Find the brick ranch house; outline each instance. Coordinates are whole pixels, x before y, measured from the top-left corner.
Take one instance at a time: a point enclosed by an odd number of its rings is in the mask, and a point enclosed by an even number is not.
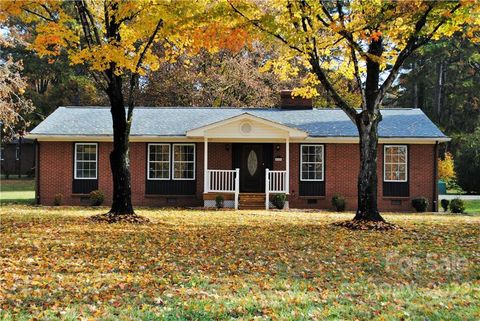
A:
[[[359,150],[357,129],[343,111],[336,109],[313,109],[310,100],[295,98],[283,94],[281,108],[159,108],[139,107],[135,109],[131,133],[130,153],[132,182],[132,199],[135,206],[214,206],[216,195],[224,195],[226,207],[245,208],[269,206],[265,200],[276,193],[287,193],[289,207],[331,209],[331,197],[338,193],[347,199],[347,209],[356,209],[357,179],[359,168]],[[112,148],[112,123],[109,107],[60,107],[31,132],[29,136],[37,140],[37,203],[52,205],[57,193],[63,194],[63,205],[78,205],[86,202],[90,191],[99,189],[106,195],[106,203],[111,202],[112,181],[108,156]],[[383,109],[379,132],[378,175],[379,179],[378,194],[379,208],[383,211],[412,211],[411,199],[422,195],[429,199],[433,211],[437,210],[437,152],[438,144],[449,140],[428,118],[420,109]]]

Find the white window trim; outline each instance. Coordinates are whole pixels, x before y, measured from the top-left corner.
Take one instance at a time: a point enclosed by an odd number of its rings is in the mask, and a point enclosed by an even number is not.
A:
[[[170,180],[171,176],[171,168],[169,168],[168,173],[168,178],[151,178],[150,175],[150,162],[151,164],[150,157],[150,146],[168,146],[168,163],[170,167],[172,165],[171,160],[172,156],[171,151],[171,145],[167,143],[151,143],[147,144],[147,146],[148,151],[147,156],[147,179],[150,180]],[[167,163],[163,161],[153,161],[151,162],[165,163]]]
[[[75,143],[74,154],[74,179],[85,180],[96,180],[98,177],[98,143]],[[82,145],[95,146],[96,155],[95,162],[95,177],[77,177],[77,147],[78,145]],[[92,161],[81,161],[84,162],[94,162]]]
[[[325,179],[325,166],[324,151],[325,147],[324,144],[301,144],[300,147],[300,181],[324,181]],[[303,146],[307,146],[308,147],[313,146],[318,147],[316,146],[321,146],[322,162],[322,178],[320,179],[303,179],[303,175],[302,164],[303,164],[302,155]]]
[[[386,182],[408,182],[408,145],[384,145],[383,154],[383,181]],[[405,148],[405,179],[403,180],[387,180],[386,177],[386,149],[390,147],[401,147]]]
[[[196,144],[188,143],[176,143],[178,144],[173,144],[172,150],[171,155],[172,153],[171,162],[172,166],[171,167],[172,176],[173,180],[195,180],[196,178]],[[193,146],[193,178],[177,178],[176,179],[174,170],[175,166],[175,159],[174,154],[175,146]]]

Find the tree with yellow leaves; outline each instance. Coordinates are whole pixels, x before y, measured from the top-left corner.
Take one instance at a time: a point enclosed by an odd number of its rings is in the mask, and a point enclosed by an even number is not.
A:
[[[51,1],[47,0],[33,1],[21,0],[0,3],[0,21],[19,19],[31,23],[33,29],[31,33],[35,35],[30,47],[42,57],[46,56],[54,59],[62,52],[66,52],[72,64],[81,64],[87,66],[97,84],[107,95],[110,102],[113,125],[113,149],[110,155],[110,162],[113,179],[113,203],[108,216],[114,221],[134,214],[131,198],[131,185],[129,157],[129,137],[135,103],[135,94],[139,84],[140,77],[156,70],[163,61],[171,61],[188,47],[194,52],[202,47],[231,46],[237,47],[244,37],[245,33],[232,31],[221,32],[226,22],[206,21],[209,1],[187,1],[141,0],[133,1],[103,0]],[[152,50],[152,46],[160,46],[162,50]]]
[[[448,152],[446,152],[444,158],[438,160],[438,175],[440,179],[444,180],[447,184],[451,181],[455,179],[455,173],[454,160],[452,154]]]
[[[377,1],[343,0],[328,1],[322,0],[274,0],[270,1],[238,0],[227,0],[233,11],[237,13],[241,23],[247,22],[267,41],[276,41],[282,45],[280,59],[269,63],[270,68],[279,73],[284,77],[298,72],[297,64],[303,64],[310,72],[305,81],[305,86],[296,90],[294,94],[305,96],[315,96],[317,86],[322,86],[337,106],[343,110],[358,129],[360,150],[360,169],[358,179],[358,205],[354,221],[384,221],[377,208],[377,165],[378,125],[382,118],[380,109],[383,98],[395,80],[403,63],[415,50],[427,43],[432,39],[451,36],[455,32],[462,31],[467,25],[476,21],[480,13],[479,4],[474,1]]]

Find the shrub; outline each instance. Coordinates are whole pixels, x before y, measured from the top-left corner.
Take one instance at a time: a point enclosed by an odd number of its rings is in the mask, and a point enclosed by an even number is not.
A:
[[[95,190],[91,192],[90,193],[89,198],[90,196],[90,202],[92,206],[99,206],[103,203],[104,199],[104,194],[99,190]]]
[[[465,206],[464,201],[458,198],[454,198],[456,199],[451,200],[450,205],[449,205],[451,213],[463,213],[465,210]]]
[[[340,195],[337,194],[332,197],[332,204],[336,211],[341,212],[345,210],[346,208],[346,201],[344,197]]]
[[[275,194],[272,200],[273,205],[278,209],[282,209],[284,208],[287,197],[285,194]]]
[[[446,211],[447,213],[449,205],[450,201],[446,199],[442,199],[441,201],[441,205],[445,213]]]
[[[219,209],[224,207],[224,196],[222,195],[217,195],[215,199],[215,203],[217,208]]]
[[[58,194],[55,194],[53,203],[55,207],[56,206],[60,206],[62,203],[63,195],[60,193],[56,193]]]
[[[464,191],[472,193],[480,193],[480,126],[472,135],[468,135],[460,147],[456,158],[455,167],[457,178],[457,182]]]
[[[412,205],[417,212],[426,212],[427,208],[428,208],[429,202],[427,198],[423,197],[417,197],[412,200]]]

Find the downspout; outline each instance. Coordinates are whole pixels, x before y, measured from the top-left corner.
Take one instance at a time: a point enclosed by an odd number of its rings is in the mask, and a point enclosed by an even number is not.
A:
[[[39,205],[40,203],[40,145],[37,139],[35,139],[35,145],[34,143],[35,149],[35,196],[36,204]]]
[[[438,212],[438,148],[439,142],[437,141],[435,142],[434,153],[434,166],[433,185],[433,189],[432,208],[433,212]]]

